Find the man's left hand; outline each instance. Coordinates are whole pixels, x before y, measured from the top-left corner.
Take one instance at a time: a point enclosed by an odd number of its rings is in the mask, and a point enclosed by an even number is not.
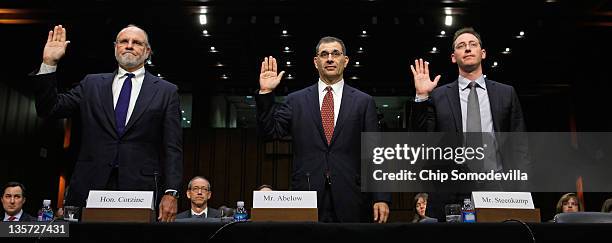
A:
[[[386,223],[387,219],[388,219],[390,210],[389,209],[388,204],[385,202],[378,202],[373,205],[373,211],[374,221],[378,223]]]
[[[170,195],[164,195],[159,205],[159,215],[158,220],[161,222],[174,222],[177,212],[177,199],[174,197]]]

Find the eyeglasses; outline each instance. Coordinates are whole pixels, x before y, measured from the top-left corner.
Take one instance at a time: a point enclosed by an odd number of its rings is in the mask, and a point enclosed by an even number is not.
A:
[[[128,46],[130,42],[131,41],[127,39],[123,39],[116,42],[115,43],[116,45],[123,46]],[[135,46],[140,47],[144,47],[145,45],[145,43],[141,41],[135,40],[131,40],[132,45]]]
[[[201,190],[203,192],[209,192],[210,190],[206,187],[192,187],[190,190],[195,193],[199,192]]]
[[[473,48],[477,48],[481,45],[478,42],[474,41],[470,41],[470,42],[466,44],[465,42],[458,43],[455,47],[455,49],[459,50],[463,50],[464,49],[468,46],[469,46],[471,50]]]
[[[323,51],[318,54],[318,57],[323,58],[328,58],[329,55],[332,55],[333,58],[337,58],[343,55],[343,53],[342,52],[337,50],[333,50],[331,53],[326,51]]]

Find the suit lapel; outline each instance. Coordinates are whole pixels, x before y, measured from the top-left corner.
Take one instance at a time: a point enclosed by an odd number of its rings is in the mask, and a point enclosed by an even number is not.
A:
[[[345,122],[348,117],[348,115],[353,109],[354,102],[353,101],[353,95],[354,89],[345,83],[343,89],[342,97],[339,112],[331,142],[330,146],[332,145],[341,131]]]
[[[462,116],[460,102],[459,93],[458,80],[454,80],[456,81],[447,86],[446,94],[450,109],[452,113],[455,123],[457,133],[463,131],[462,122]]]
[[[311,116],[319,132],[320,137],[326,146],[327,142],[324,133],[322,123],[319,100],[318,87],[317,83],[313,84],[315,85],[310,86],[310,87],[307,93],[307,101],[311,108]]]
[[[145,75],[141,89],[136,101],[133,111],[127,124],[125,130],[124,134],[126,134],[134,124],[143,114],[149,105],[150,105],[151,101],[156,94],[158,90],[158,86],[156,84],[159,80],[151,74],[145,71]]]
[[[113,102],[112,86],[114,79],[118,71],[113,72],[115,73],[102,74],[102,83],[100,87],[100,93],[102,97],[100,97],[100,101],[106,118],[107,118],[107,122],[103,124],[116,139],[117,137],[117,131],[115,122],[114,101]]]
[[[500,127],[499,118],[496,114],[501,114],[501,101],[500,103],[497,87],[494,83],[486,79],[485,78],[485,82],[490,105],[492,121],[493,121],[493,130],[495,131],[499,131]]]

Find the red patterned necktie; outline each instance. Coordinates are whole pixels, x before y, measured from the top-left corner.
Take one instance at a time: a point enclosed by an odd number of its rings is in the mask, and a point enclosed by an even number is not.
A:
[[[16,219],[16,217],[14,216],[9,216],[8,221],[15,221]]]
[[[334,106],[333,95],[331,86],[328,86],[324,89],[328,92],[324,96],[321,108],[321,113],[322,123],[324,130],[325,136],[328,144],[330,145],[334,130]]]

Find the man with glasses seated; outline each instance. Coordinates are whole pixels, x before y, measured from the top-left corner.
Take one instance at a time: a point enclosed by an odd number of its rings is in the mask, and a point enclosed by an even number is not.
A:
[[[190,199],[191,208],[176,215],[176,219],[199,218],[205,219],[208,218],[221,218],[221,214],[219,210],[213,208],[209,208],[207,203],[210,198],[212,194],[211,190],[211,186],[209,182],[206,178],[200,176],[196,176],[188,182],[188,187],[186,193],[187,198]]]

